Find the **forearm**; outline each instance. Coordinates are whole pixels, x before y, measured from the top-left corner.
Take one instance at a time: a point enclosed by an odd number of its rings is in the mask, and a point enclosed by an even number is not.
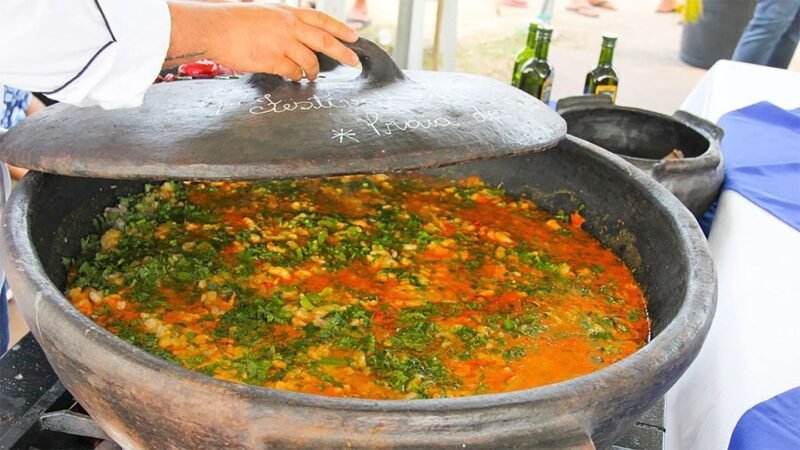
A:
[[[209,59],[240,72],[259,72],[276,74],[297,80],[304,75],[313,80],[319,71],[317,58],[313,52],[318,51],[352,66],[359,61],[354,52],[343,45],[341,41],[354,42],[359,36],[344,24],[318,11],[273,4],[220,3],[172,0],[168,4],[171,17],[170,44],[164,64],[165,69],[201,59]]]
[[[171,19],[170,44],[163,65],[164,69],[174,68],[182,64],[203,59],[213,59],[209,45],[214,39],[212,35],[216,33],[217,27],[214,22],[214,13],[219,14],[225,11],[214,11],[214,4],[193,3],[180,1],[172,1],[168,3]]]

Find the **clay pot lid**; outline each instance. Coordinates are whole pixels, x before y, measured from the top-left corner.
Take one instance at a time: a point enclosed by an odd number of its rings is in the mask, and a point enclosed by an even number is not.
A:
[[[359,77],[354,70],[338,70],[315,82],[293,83],[272,75],[257,74],[231,80],[196,80],[157,84],[150,88],[141,107],[107,111],[98,107],[78,108],[61,104],[52,106],[16,126],[0,138],[0,160],[37,171],[82,177],[129,179],[245,180],[380,172],[425,168],[544,150],[553,147],[567,134],[565,121],[541,102],[514,87],[476,75],[422,71],[402,72],[385,52],[368,40],[361,39],[351,46],[361,58],[362,71]]]

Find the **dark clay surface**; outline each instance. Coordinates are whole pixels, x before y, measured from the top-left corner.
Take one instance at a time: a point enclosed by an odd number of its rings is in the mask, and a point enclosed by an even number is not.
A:
[[[372,43],[363,39],[351,45],[360,56],[363,72],[341,69],[315,82],[292,83],[271,75],[254,75],[234,80],[197,80],[162,83],[150,88],[140,108],[105,111],[98,107],[80,108],[59,104],[20,124],[0,139],[0,160],[42,172],[99,178],[254,179],[372,172],[441,166],[457,162],[511,155],[550,148],[566,136],[566,123],[542,103],[518,89],[490,79],[473,75],[422,71],[403,73],[385,52]]]
[[[329,398],[228,383],[171,365],[118,339],[75,310],[60,292],[65,280],[60,257],[76,254],[80,238],[91,228],[91,218],[126,192],[141,189],[141,182],[97,180],[37,174],[28,175],[17,187],[5,211],[0,251],[9,256],[2,261],[27,322],[62,381],[115,441],[126,448],[307,448],[340,447],[448,448],[464,446],[475,448],[608,448],[673,385],[697,354],[710,326],[716,299],[716,278],[705,240],[693,217],[677,200],[655,181],[614,155],[585,142],[569,138],[550,151],[454,166],[437,171],[459,176],[476,174],[491,182],[503,182],[510,192],[530,195],[544,208],[572,210],[584,203],[588,230],[627,261],[648,296],[654,339],[635,354],[598,372],[557,384],[529,390],[461,398],[406,401],[381,401]]]

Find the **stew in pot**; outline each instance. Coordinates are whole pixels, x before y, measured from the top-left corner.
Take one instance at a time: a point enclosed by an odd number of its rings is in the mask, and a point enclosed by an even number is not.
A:
[[[538,210],[531,200],[513,197],[474,178],[457,181],[413,175],[377,175],[266,182],[167,183],[147,186],[144,193],[124,198],[97,218],[98,232],[83,239],[81,256],[69,262],[68,298],[79,310],[119,337],[169,361],[222,379],[280,389],[333,396],[378,399],[450,397],[526,389],[583,375],[626,357],[644,345],[650,333],[644,296],[626,265],[583,230],[580,212],[554,215]]]

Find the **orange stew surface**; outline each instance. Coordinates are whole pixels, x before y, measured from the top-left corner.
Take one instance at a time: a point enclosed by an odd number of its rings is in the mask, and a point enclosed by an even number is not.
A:
[[[649,326],[643,294],[625,264],[581,229],[584,220],[578,213],[553,215],[540,210],[529,199],[515,198],[474,178],[457,181],[409,175],[377,175],[252,183],[169,183],[147,186],[144,193],[124,198],[98,218],[98,233],[84,238],[81,256],[70,262],[68,297],[79,310],[125,340],[177,364],[225,380],[328,396],[386,399],[452,397],[526,389],[586,374],[626,357],[647,343]]]

